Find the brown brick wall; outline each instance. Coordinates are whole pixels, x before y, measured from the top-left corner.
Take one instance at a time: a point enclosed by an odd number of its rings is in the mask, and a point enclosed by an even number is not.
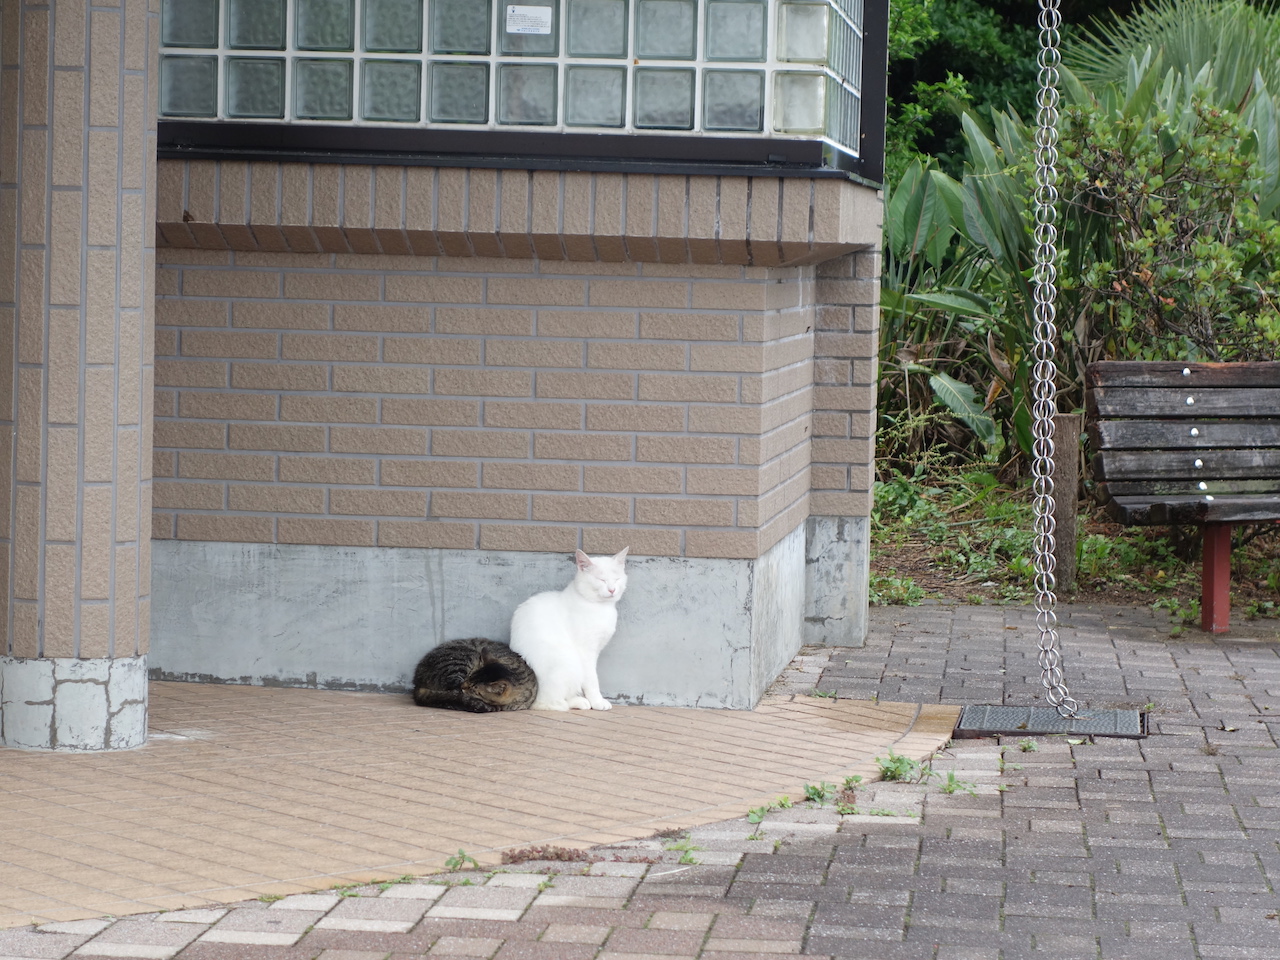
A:
[[[754,558],[800,524],[809,512],[815,299],[814,268],[632,264],[161,249],[157,256],[155,479],[154,537],[292,543],[605,552],[629,544],[636,554]]]
[[[880,256],[876,251],[851,254],[818,266],[815,287],[817,299],[816,317],[812,462],[812,514],[823,516],[869,516],[874,485],[874,443],[876,416]]]

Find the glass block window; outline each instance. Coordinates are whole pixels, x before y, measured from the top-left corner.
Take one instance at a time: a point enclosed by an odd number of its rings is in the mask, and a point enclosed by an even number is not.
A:
[[[162,0],[160,114],[167,118],[367,125],[618,132],[821,139],[856,156],[860,133],[863,0],[339,0]]]

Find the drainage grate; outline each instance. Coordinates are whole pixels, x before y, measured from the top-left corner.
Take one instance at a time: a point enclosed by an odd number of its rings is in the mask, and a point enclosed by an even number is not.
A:
[[[1147,734],[1144,714],[1134,709],[1080,710],[1074,718],[1064,718],[1052,707],[984,706],[965,706],[954,733],[955,738],[977,738],[998,735],[1041,735],[1070,734],[1126,738],[1144,738]]]

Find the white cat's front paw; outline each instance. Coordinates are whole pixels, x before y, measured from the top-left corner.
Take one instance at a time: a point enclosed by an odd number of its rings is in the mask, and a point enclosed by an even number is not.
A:
[[[538,700],[532,705],[531,709],[536,710],[561,711],[561,712],[570,710],[570,704],[563,700]]]
[[[576,696],[568,699],[567,704],[567,709],[574,710],[572,709],[585,710],[591,709],[592,705],[585,697]]]
[[[600,710],[610,710],[612,705],[607,701],[602,698],[598,698],[591,701],[590,705],[591,709]]]

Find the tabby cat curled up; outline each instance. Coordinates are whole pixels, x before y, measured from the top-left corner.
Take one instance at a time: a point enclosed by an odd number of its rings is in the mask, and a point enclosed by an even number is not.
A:
[[[464,710],[479,713],[526,709],[533,703],[538,691],[537,678],[523,658],[504,644],[483,638],[471,638],[446,642],[428,652],[418,664],[414,674],[414,702],[420,706]]]

